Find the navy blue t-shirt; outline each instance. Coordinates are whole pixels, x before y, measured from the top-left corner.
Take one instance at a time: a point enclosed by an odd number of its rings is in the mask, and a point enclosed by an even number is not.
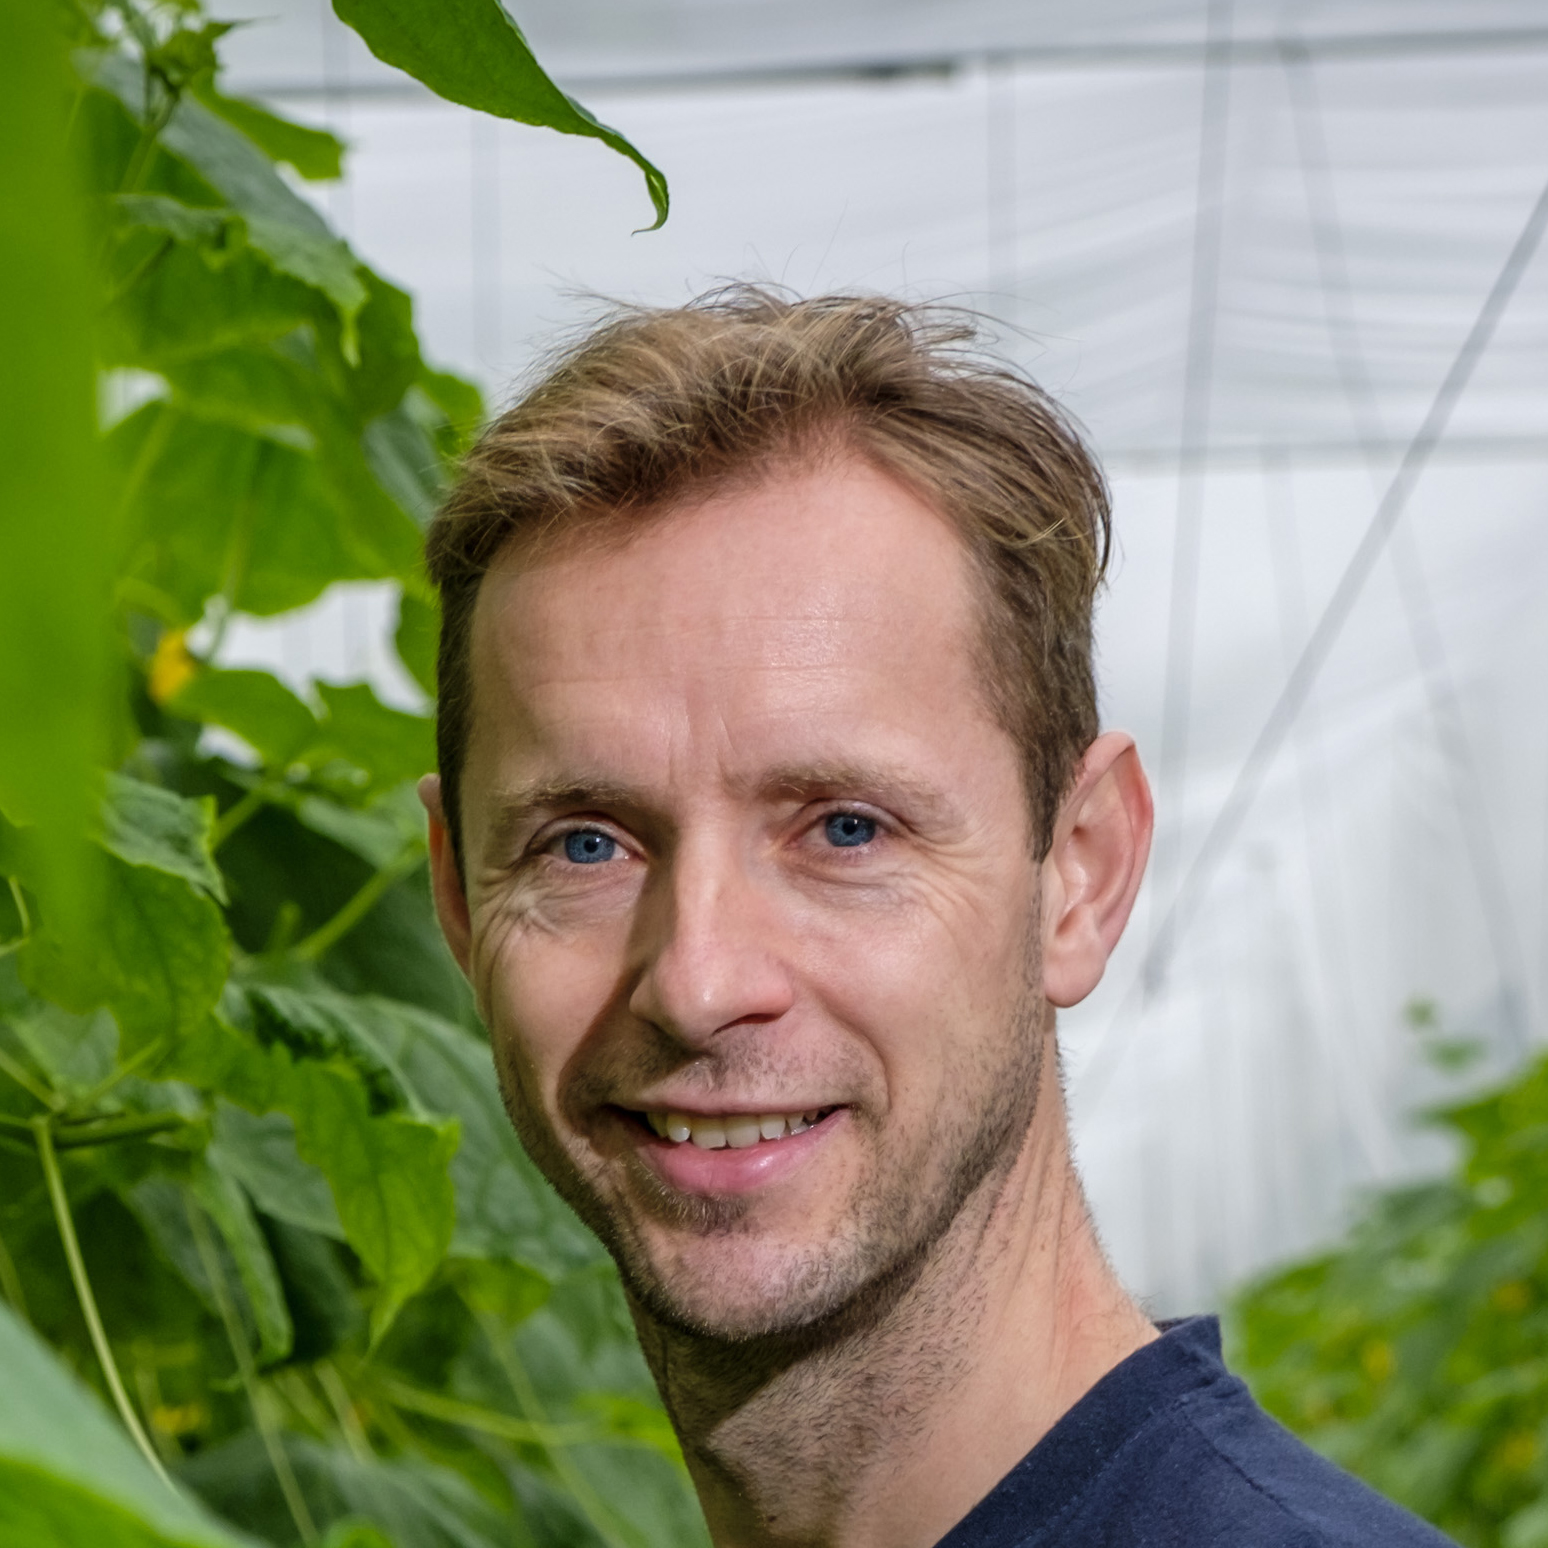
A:
[[[1211,1316],[1171,1324],[1162,1337],[1131,1355],[1094,1386],[978,1505],[940,1541],[936,1548],[1202,1548],[1450,1548],[1450,1540],[1318,1455],[1264,1412],[1222,1362],[1218,1322]]]

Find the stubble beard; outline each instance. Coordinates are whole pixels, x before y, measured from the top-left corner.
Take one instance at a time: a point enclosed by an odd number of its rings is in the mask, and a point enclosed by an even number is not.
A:
[[[629,1208],[612,1206],[573,1161],[510,1061],[498,1058],[504,1102],[519,1137],[536,1166],[601,1241],[615,1262],[633,1308],[662,1332],[700,1347],[722,1345],[742,1359],[760,1344],[768,1356],[798,1357],[878,1326],[915,1284],[969,1202],[981,1193],[997,1197],[1032,1127],[1044,1055],[1044,1008],[1030,971],[998,1044],[963,1078],[953,1101],[944,1101],[930,1130],[903,1155],[874,1150],[869,1176],[855,1189],[840,1230],[822,1243],[793,1252],[762,1282],[759,1308],[738,1314],[707,1305],[661,1272]],[[740,1197],[710,1198],[681,1194],[640,1166],[630,1179],[652,1219],[693,1238],[732,1238],[757,1231],[755,1203]]]

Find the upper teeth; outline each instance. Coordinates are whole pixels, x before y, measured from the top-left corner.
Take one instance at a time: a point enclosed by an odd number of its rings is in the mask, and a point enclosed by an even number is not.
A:
[[[790,1114],[696,1116],[674,1111],[649,1111],[644,1116],[656,1135],[680,1143],[688,1140],[702,1149],[747,1148],[763,1140],[778,1140],[789,1134],[798,1134],[815,1124],[822,1115],[822,1108]]]

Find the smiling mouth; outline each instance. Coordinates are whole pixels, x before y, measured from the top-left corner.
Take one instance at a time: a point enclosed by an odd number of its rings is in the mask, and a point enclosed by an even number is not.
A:
[[[626,1111],[629,1118],[646,1127],[658,1138],[674,1145],[690,1144],[701,1149],[746,1149],[763,1142],[781,1140],[803,1133],[838,1111],[838,1107],[821,1107],[798,1112],[787,1113],[702,1115],[670,1110]]]

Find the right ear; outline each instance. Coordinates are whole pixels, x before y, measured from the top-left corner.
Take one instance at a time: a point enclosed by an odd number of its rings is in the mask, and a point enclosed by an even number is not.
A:
[[[441,928],[453,956],[464,975],[468,975],[471,952],[471,927],[467,899],[457,867],[455,852],[446,822],[439,775],[427,774],[419,781],[418,794],[428,814],[429,863],[434,903]]]

